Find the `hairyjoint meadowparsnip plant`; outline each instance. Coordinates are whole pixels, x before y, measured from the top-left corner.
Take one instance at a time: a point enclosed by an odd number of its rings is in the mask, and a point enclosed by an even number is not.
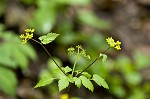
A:
[[[51,75],[47,75],[40,80],[35,86],[34,88],[35,88],[39,87],[44,86],[51,83],[55,80],[59,81],[58,82],[58,87],[60,92],[62,90],[68,88],[68,92],[69,91],[71,84],[75,84],[78,88],[80,88],[82,84],[84,86],[93,92],[94,91],[94,87],[92,83],[92,81],[93,81],[98,84],[98,85],[103,87],[107,89],[109,89],[108,85],[107,84],[104,79],[100,76],[96,74],[94,74],[92,75],[85,71],[94,64],[98,59],[102,58],[102,62],[105,62],[107,58],[107,55],[104,53],[111,48],[114,48],[118,50],[121,50],[121,46],[120,48],[121,43],[120,41],[116,41],[116,43],[112,37],[108,37],[106,40],[106,41],[109,45],[109,47],[103,52],[99,54],[99,57],[98,57],[90,64],[84,69],[82,70],[75,70],[76,66],[76,65],[78,61],[82,56],[82,58],[91,59],[89,54],[88,56],[86,52],[86,50],[80,45],[75,46],[77,47],[71,47],[67,49],[68,53],[69,56],[73,55],[75,56],[75,60],[73,65],[72,67],[74,68],[69,68],[72,66],[60,67],[48,51],[44,46],[44,44],[46,44],[51,43],[54,39],[55,41],[56,37],[60,34],[53,33],[49,33],[46,35],[41,36],[39,37],[39,41],[34,39],[33,38],[33,34],[35,31],[35,29],[26,29],[25,32],[25,34],[21,34],[20,37],[22,40],[22,44],[28,43],[27,42],[28,40],[32,40],[41,45],[52,60],[58,68],[62,73],[62,75],[56,76],[54,74],[53,78]]]

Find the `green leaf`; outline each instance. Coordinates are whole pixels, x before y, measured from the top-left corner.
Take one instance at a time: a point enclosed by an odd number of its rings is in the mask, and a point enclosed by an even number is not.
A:
[[[110,29],[111,27],[111,23],[110,22],[100,18],[93,13],[89,11],[78,11],[77,17],[79,22],[82,24],[90,26],[101,29]]]
[[[0,66],[0,90],[1,90],[8,94],[9,95],[15,95],[17,83],[17,79],[15,73],[8,69],[4,68],[4,66]]]
[[[68,76],[67,74],[68,80],[70,83],[74,83],[74,80],[71,74],[69,74]]]
[[[52,33],[48,33],[47,35],[41,36],[40,35],[39,39],[43,44],[47,44],[53,41],[54,39],[55,41],[55,38],[60,34]]]
[[[84,76],[80,76],[79,78],[81,79],[83,85],[87,88],[93,92],[94,88],[92,82]]]
[[[103,56],[102,57],[102,62],[104,63],[106,60],[107,59],[107,55],[105,54],[100,53],[99,57]]]
[[[27,55],[25,56],[27,56],[33,60],[35,60],[37,58],[37,54],[34,49],[33,46],[32,47],[29,43],[27,44],[18,46],[18,49],[19,47],[21,51],[25,54]]]
[[[92,79],[100,86],[103,86],[104,88],[109,89],[108,85],[107,84],[103,78],[96,74],[94,74]]]
[[[91,75],[87,72],[85,72],[81,73],[89,79],[91,78]]]
[[[47,75],[41,79],[36,85],[34,88],[35,88],[39,87],[44,86],[51,83],[55,78],[52,78],[51,75]]]
[[[12,50],[13,54],[12,52],[12,57],[13,57],[15,62],[19,64],[18,65],[23,69],[26,69],[29,63],[28,64],[28,59],[24,53],[18,48],[17,47],[13,47]]]
[[[4,31],[6,32],[2,32],[3,34],[1,38],[2,38],[4,42],[3,43],[2,45],[1,43],[0,50],[1,54],[0,57],[0,64],[3,64],[4,66],[8,66],[12,68],[15,68],[19,66],[23,69],[27,68],[29,62],[28,58],[30,57],[31,59],[35,58],[35,54],[36,55],[34,50],[32,49],[31,44],[29,47],[29,44],[24,45],[24,47],[21,43],[21,41],[18,36],[18,35],[16,36],[14,32],[8,31]]]
[[[80,79],[76,77],[73,78],[73,79],[75,83],[75,85],[79,88],[80,88],[82,84],[81,79]]]
[[[1,52],[0,57],[0,64],[5,65],[3,66],[8,66],[12,68],[16,68],[17,66],[17,65],[16,61],[12,60],[11,56],[12,58],[11,53],[12,52],[10,48],[11,48],[10,45],[11,44],[5,43],[3,44],[1,44],[0,49],[0,54]]]
[[[67,65],[64,69],[65,73],[67,73],[73,70],[69,67]]]
[[[62,76],[58,82],[59,91],[60,91],[64,89],[69,86],[69,82],[67,78],[68,77],[63,76],[63,78]]]

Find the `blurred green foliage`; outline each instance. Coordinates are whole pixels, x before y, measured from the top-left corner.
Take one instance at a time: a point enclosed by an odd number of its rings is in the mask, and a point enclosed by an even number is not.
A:
[[[13,71],[13,69],[21,68],[23,70],[27,69],[27,68],[29,65],[29,58],[33,60],[37,59],[36,58],[36,54],[33,48],[30,44],[28,44],[24,46],[22,46],[21,41],[19,39],[18,35],[11,31],[6,31],[4,30],[5,26],[1,24],[0,25],[0,29],[1,27],[0,34],[0,38],[1,42],[0,47],[0,90],[2,90],[8,94],[14,96],[15,96],[16,92],[16,88],[18,81],[16,77],[16,75]]]
[[[91,4],[90,2],[92,1],[88,0],[57,0],[36,0],[35,2],[38,8],[35,12],[34,14],[34,18],[29,22],[29,26],[37,28],[35,29],[38,30],[40,34],[43,33],[47,33],[52,30],[54,26],[58,23],[59,23],[59,20],[58,20],[60,17],[61,15],[61,18],[65,18],[66,17],[65,12],[66,11],[68,10],[69,6],[86,6]],[[102,29],[106,29],[110,28],[110,22],[106,21],[103,20],[98,18],[93,12],[92,14],[89,10],[88,12],[76,10],[78,12],[74,12],[76,13],[76,17],[75,18],[80,21],[77,23],[86,24],[90,26]],[[29,1],[23,0],[24,3],[29,3]],[[60,21],[64,21],[64,19],[60,20]],[[31,4],[32,3],[31,1],[33,0],[30,0]]]
[[[101,51],[101,52],[108,48],[107,44],[105,42],[105,36],[100,33],[95,31],[92,33],[87,33],[83,31],[80,31],[80,28],[74,29],[74,27],[79,27],[86,26],[99,29],[106,29],[106,30],[111,28],[111,26],[110,22],[102,19],[96,16],[96,14],[89,10],[90,11],[84,10],[78,10],[74,9],[74,13],[73,20],[68,19],[67,14],[68,9],[69,9],[71,5],[73,7],[88,6],[92,3],[91,2],[90,0],[85,0],[81,1],[84,3],[71,3],[75,0],[52,0],[48,1],[36,1],[38,8],[35,12],[34,19],[30,22],[29,26],[36,27],[40,32],[41,33],[46,33],[50,31],[54,28],[56,33],[60,33],[61,34],[56,41],[59,45],[61,48],[60,50],[64,51],[66,50],[68,46],[73,45],[80,43],[82,43],[89,53],[93,59],[97,57],[99,52]],[[145,81],[142,86],[143,78],[142,80],[142,75],[139,70],[150,66],[149,56],[143,54],[139,52],[135,53],[133,53],[133,60],[131,60],[128,56],[124,55],[122,55],[116,56],[116,59],[110,59],[105,62],[107,63],[102,63],[101,61],[97,61],[92,67],[87,70],[91,72],[91,73],[95,73],[102,76],[109,84],[110,88],[111,89],[107,91],[114,95],[118,98],[127,98],[131,99],[131,98],[135,97],[138,99],[143,99],[150,96],[147,96],[148,93],[150,93],[148,90],[149,87],[144,87],[146,86],[150,86],[150,84],[146,81]],[[81,59],[78,63],[78,65],[76,69],[83,69],[92,61],[88,61],[84,59]],[[69,58],[70,62],[73,64],[74,57],[70,57],[72,58]],[[55,88],[50,87],[50,88],[55,90],[55,94],[56,92],[57,87],[55,84]],[[114,52],[114,50],[109,50],[108,54]],[[53,65],[48,65],[49,68],[53,67]],[[44,72],[49,73],[49,71],[45,70],[43,70]],[[78,26],[74,25],[74,20],[75,22]],[[53,69],[50,69],[50,72],[52,72]],[[42,75],[45,74],[42,71]]]
[[[83,7],[88,7],[92,4],[92,0],[21,0],[22,3],[26,5],[35,5],[36,9],[33,14],[33,19],[29,20],[28,26],[34,27],[38,31],[39,35],[52,31],[61,34],[56,41],[59,46],[61,51],[61,55],[63,58],[64,52],[70,45],[83,44],[84,47],[91,56],[92,59],[96,58],[98,55],[98,53],[103,51],[109,46],[105,43],[105,39],[104,35],[99,32],[95,31],[88,33],[80,30],[84,26],[88,26],[88,28],[93,27],[97,29],[108,29],[111,27],[111,23],[98,17],[98,16],[90,10],[86,11],[79,9]],[[97,61],[92,67],[88,69],[89,72],[94,73],[100,75],[105,79],[108,84],[110,88],[107,93],[113,94],[116,97],[122,99],[150,99],[150,85],[149,81],[144,79],[143,76],[149,76],[147,75],[143,75],[141,71],[146,69],[150,67],[150,56],[144,54],[140,52],[134,52],[132,59],[127,56],[123,54],[115,56],[115,59],[109,58],[109,54],[115,53],[113,50],[108,50],[108,60],[104,63]],[[17,79],[15,73],[11,70],[6,67],[15,68],[27,68],[29,63],[27,57],[33,58],[36,54],[32,54],[36,52],[34,52],[30,45],[24,46],[19,45],[21,44],[16,44],[17,41],[15,33],[9,31],[5,31],[0,28],[0,38],[3,42],[1,43],[0,50],[0,89],[4,91],[8,94],[14,95],[15,89],[17,85]],[[41,70],[40,78],[47,74],[52,73],[53,68],[55,68],[55,64],[50,60],[48,60],[48,68]],[[84,69],[90,62],[82,58],[78,63],[77,69]],[[6,5],[5,6],[4,0],[0,0],[0,16],[4,14]],[[57,93],[57,86],[54,82],[49,88],[51,94]],[[11,84],[7,83],[8,79],[13,79],[11,80],[15,83]],[[70,57],[72,58],[68,58],[72,65],[74,57]],[[62,61],[59,59],[55,60],[63,66]],[[73,15],[69,11],[70,7],[73,11]],[[72,20],[68,18],[68,14],[71,16]],[[15,40],[16,42],[11,42]],[[27,50],[22,50],[25,49]],[[9,53],[12,52],[14,53]]]
[[[0,67],[0,90],[1,90],[5,92],[10,95],[15,96],[16,92],[16,88],[18,81],[14,72],[6,68],[2,65]]]
[[[0,17],[4,12],[6,7],[5,2],[5,0],[1,0],[0,3]]]
[[[99,18],[93,13],[90,11],[78,11],[77,19],[78,19],[81,24],[88,25],[92,27],[103,29],[110,29],[111,26],[109,21],[103,20]]]

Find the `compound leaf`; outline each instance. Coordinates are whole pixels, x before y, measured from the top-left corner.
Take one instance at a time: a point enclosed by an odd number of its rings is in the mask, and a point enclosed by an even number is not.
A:
[[[54,39],[55,41],[55,38],[60,34],[52,33],[48,33],[47,35],[41,36],[40,35],[39,39],[42,43],[43,44],[47,44],[53,41]]]
[[[81,79],[83,85],[87,88],[93,92],[94,88],[92,82],[84,76],[80,76],[79,78]]]
[[[94,74],[92,79],[100,86],[102,86],[107,89],[109,89],[108,85],[107,84],[104,79],[100,76],[96,74]]]

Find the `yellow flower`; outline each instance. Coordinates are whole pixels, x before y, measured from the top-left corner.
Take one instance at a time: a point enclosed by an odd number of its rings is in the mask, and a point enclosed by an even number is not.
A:
[[[118,41],[117,40],[115,48],[118,50],[121,50],[120,45],[122,44],[120,43],[122,42]]]
[[[116,43],[115,43],[113,38],[111,36],[109,39],[109,36],[106,40],[106,42],[111,46],[109,47],[114,47]]]
[[[36,29],[31,29],[31,33],[33,33],[35,30]]]
[[[26,44],[27,42],[27,40],[23,39],[22,42],[22,44]]]
[[[60,97],[60,99],[69,99],[69,95],[67,94],[62,94]]]
[[[32,31],[30,30],[32,29],[26,29],[23,31],[28,32]]]
[[[33,33],[29,34],[30,33],[26,33],[26,38],[31,39],[33,37]]]
[[[25,34],[21,34],[20,37],[22,40],[22,44],[26,44],[28,40],[33,38],[33,31],[34,33],[35,29],[25,29],[26,34],[25,32]]]
[[[122,42],[118,41],[117,40],[116,45],[121,45],[121,43]]]
[[[25,37],[23,33],[22,35],[21,33],[20,38],[24,38]]]
[[[120,45],[116,46],[114,47],[118,50],[121,50]]]
[[[108,37],[106,40],[106,42],[111,46],[109,47],[113,47],[118,50],[121,50],[121,46],[120,48],[121,42],[120,41],[116,41],[116,43],[112,37]]]

